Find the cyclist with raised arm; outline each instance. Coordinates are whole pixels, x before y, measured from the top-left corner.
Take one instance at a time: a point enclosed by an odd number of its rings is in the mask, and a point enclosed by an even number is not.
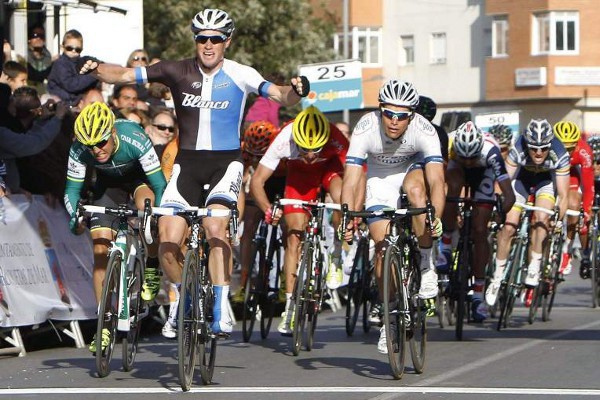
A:
[[[74,125],[75,140],[70,148],[64,201],[66,208],[70,215],[70,228],[75,233],[81,233],[76,213],[88,168],[93,168],[96,173],[96,181],[92,189],[95,206],[114,207],[128,202],[132,196],[137,208],[143,210],[146,197],[155,204],[159,203],[167,184],[160,166],[160,162],[151,142],[140,125],[128,120],[115,120],[114,114],[105,103],[95,102],[84,108],[77,118]],[[94,248],[93,285],[97,304],[100,300],[108,261],[108,250],[116,232],[114,221],[116,217],[105,215],[92,215],[90,222],[90,230]],[[149,246],[147,264],[141,296],[144,301],[153,300],[160,288],[160,277],[158,272],[157,245]],[[97,345],[95,338],[88,349],[95,354]],[[103,351],[111,339],[103,337],[101,341]]]
[[[485,267],[489,258],[489,244],[487,240],[488,224],[490,220],[495,199],[495,181],[499,185],[503,198],[503,210],[506,214],[515,202],[515,197],[498,144],[491,136],[483,134],[479,128],[472,122],[468,121],[459,126],[455,131],[450,133],[450,139],[449,161],[446,171],[447,197],[457,197],[461,195],[461,190],[467,185],[470,189],[470,196],[474,200],[473,215],[471,227],[471,238],[473,245],[472,272],[475,279],[472,300],[472,319],[476,322],[481,322],[488,317],[487,309],[483,294],[485,283]],[[437,265],[437,273],[448,273],[452,259],[451,239],[457,224],[457,209],[456,204],[446,204],[442,221],[444,229],[441,242],[441,257],[437,260],[443,259],[443,263]]]
[[[310,106],[298,114],[294,120],[283,127],[261,160],[251,182],[251,193],[257,205],[265,214],[268,219],[271,215],[271,204],[265,191],[265,183],[277,168],[281,160],[287,160],[287,171],[284,198],[312,201],[317,199],[319,188],[323,187],[331,196],[334,202],[339,203],[341,192],[343,165],[348,147],[348,141],[338,129],[315,106]],[[287,245],[284,258],[286,305],[278,331],[284,335],[292,335],[291,323],[293,314],[292,294],[294,286],[302,236],[310,216],[303,208],[295,206],[284,206],[283,215],[287,230],[286,239]]]
[[[559,139],[555,137],[551,126],[546,119],[532,119],[523,134],[519,137],[510,151],[506,163],[507,171],[511,179],[517,202],[523,204],[527,202],[530,192],[535,194],[535,206],[553,210],[558,195],[559,204],[559,221],[563,218],[567,210],[569,182],[569,156]],[[506,265],[512,238],[515,233],[521,217],[521,208],[515,205],[507,214],[505,222],[497,237],[498,245],[494,276],[486,291],[486,302],[491,306],[495,304]],[[535,211],[531,237],[531,250],[527,275],[524,282],[527,287],[536,287],[539,282],[543,242],[549,231],[549,214],[539,211]]]
[[[210,208],[228,209],[239,196],[242,182],[243,168],[240,151],[240,128],[247,94],[254,93],[269,98],[285,106],[292,106],[309,93],[309,81],[304,77],[292,77],[290,86],[279,86],[267,81],[253,68],[225,58],[226,49],[231,45],[235,25],[228,13],[219,9],[203,9],[192,18],[191,29],[195,43],[195,57],[177,61],[162,61],[146,67],[127,68],[116,65],[101,64],[94,60],[86,60],[80,73],[94,73],[99,80],[111,83],[137,83],[160,82],[169,87],[172,93],[179,124],[179,150],[176,157],[172,176],[160,206],[182,208],[194,205],[205,205]],[[228,222],[226,218],[203,218],[203,223],[210,248],[209,268],[215,296],[212,330],[215,334],[228,334],[233,330],[231,316],[226,311],[232,267],[232,254],[227,232]],[[159,224],[160,247],[159,252],[161,265],[171,282],[181,283],[183,254],[180,249],[188,234],[188,225],[184,218],[176,216],[160,217]],[[208,184],[208,193],[202,192]]]
[[[428,120],[414,112],[420,98],[412,83],[391,79],[382,86],[379,92],[379,109],[363,116],[355,126],[345,165],[342,193],[342,203],[348,204],[349,211],[362,209],[359,185],[363,171],[362,166],[366,157],[367,173],[365,208],[370,211],[400,207],[401,189],[405,192],[412,207],[425,207],[429,196],[437,214],[430,230],[426,229],[426,215],[413,216],[412,225],[419,242],[421,257],[421,279],[419,297],[426,299],[436,297],[438,290],[437,276],[432,255],[433,236],[439,237],[442,232],[441,216],[445,205],[443,160],[437,132]],[[382,261],[384,238],[389,224],[388,220],[375,218],[368,221],[370,234],[376,245],[376,275],[380,296],[382,292]],[[387,353],[385,326],[381,326],[378,350],[382,353]],[[346,227],[345,240],[352,240],[353,222]]]
[[[570,121],[560,121],[554,125],[554,132],[556,136],[563,144],[570,156],[570,186],[568,204],[568,209],[579,211],[582,206],[584,213],[583,225],[579,232],[581,244],[584,251],[582,260],[589,260],[588,237],[588,229],[594,197],[594,180],[593,157],[592,149],[581,136],[581,132],[578,126]],[[563,244],[561,265],[559,271],[564,275],[570,274],[572,269],[571,260],[572,250],[571,246],[576,232],[579,219],[577,216],[568,216],[566,237]]]

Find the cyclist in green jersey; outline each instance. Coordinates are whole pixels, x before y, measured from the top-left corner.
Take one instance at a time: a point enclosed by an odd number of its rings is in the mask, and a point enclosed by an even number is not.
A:
[[[159,204],[166,185],[166,181],[160,166],[160,161],[149,139],[140,125],[128,120],[115,120],[114,115],[105,103],[94,102],[83,109],[76,119],[74,128],[76,139],[70,148],[64,203],[71,217],[70,226],[73,233],[81,233],[82,229],[76,218],[76,211],[89,167],[95,169],[96,179],[91,191],[96,206],[114,207],[128,202],[132,197],[138,209],[143,209],[145,199],[150,198],[153,204]],[[90,230],[94,248],[94,262],[93,283],[97,303],[100,299],[107,265],[107,252],[115,234],[113,217],[105,215],[92,215],[90,222]],[[142,290],[142,300],[151,301],[159,291],[160,279],[158,271],[157,244],[149,247],[145,279]],[[95,339],[90,346],[90,351],[96,352]]]

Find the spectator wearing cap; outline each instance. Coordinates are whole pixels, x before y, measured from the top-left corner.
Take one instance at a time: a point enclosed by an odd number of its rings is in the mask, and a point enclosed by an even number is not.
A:
[[[27,70],[29,86],[35,86],[39,93],[44,93],[47,79],[50,73],[52,66],[53,58],[46,46],[45,28],[40,25],[36,25],[29,30],[28,39],[27,66]]]
[[[65,33],[61,46],[64,51],[59,58],[53,63],[51,71],[48,77],[48,82],[47,89],[49,94],[56,95],[70,106],[76,106],[83,94],[89,89],[97,85],[97,79],[90,75],[80,75],[77,66],[83,47],[83,38],[80,32],[76,30],[70,30]]]

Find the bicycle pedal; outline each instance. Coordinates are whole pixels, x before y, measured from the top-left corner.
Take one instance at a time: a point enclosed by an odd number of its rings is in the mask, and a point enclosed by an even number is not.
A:
[[[215,337],[219,340],[223,340],[228,339],[231,335],[230,333],[220,332],[221,333],[214,334],[214,338]],[[212,334],[211,336],[213,336]]]

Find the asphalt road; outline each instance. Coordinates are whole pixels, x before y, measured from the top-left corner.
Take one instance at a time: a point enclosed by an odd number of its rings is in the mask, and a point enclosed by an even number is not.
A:
[[[574,273],[560,287],[551,321],[527,324],[525,307],[516,307],[513,327],[500,332],[495,330],[495,320],[466,326],[463,342],[455,342],[453,329],[440,329],[435,318],[428,319],[429,332],[425,373],[417,375],[409,367],[402,380],[393,380],[386,357],[375,350],[379,332],[374,328],[367,335],[358,329],[353,337],[347,337],[344,327],[344,312],[327,310],[322,313],[317,330],[314,349],[294,357],[291,353],[291,338],[281,337],[274,329],[265,341],[256,332],[249,343],[243,343],[239,321],[231,338],[219,342],[213,385],[203,386],[198,379],[190,393],[182,394],[179,385],[175,341],[163,339],[156,324],[147,323],[133,371],[124,373],[120,367],[120,348],[116,349],[111,374],[105,378],[96,378],[94,359],[86,349],[75,349],[67,338],[61,346],[53,332],[37,335],[27,341],[35,348],[48,347],[28,352],[26,357],[0,357],[0,398],[19,399],[165,399],[183,396],[206,399],[377,399],[559,399],[600,398],[600,309],[591,309],[589,281],[583,281]],[[83,325],[88,337],[92,330]]]

